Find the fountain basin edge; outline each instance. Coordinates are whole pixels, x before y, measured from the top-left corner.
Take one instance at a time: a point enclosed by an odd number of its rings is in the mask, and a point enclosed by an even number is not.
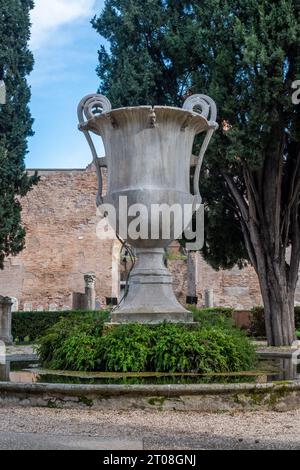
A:
[[[277,382],[250,384],[206,384],[184,385],[177,384],[163,385],[93,385],[53,384],[41,383],[29,384],[5,382],[0,383],[0,406],[16,405],[21,406],[31,406],[55,408],[86,408],[102,410],[127,410],[139,409],[143,410],[216,412],[262,410],[285,411],[300,408],[300,381],[283,381]]]

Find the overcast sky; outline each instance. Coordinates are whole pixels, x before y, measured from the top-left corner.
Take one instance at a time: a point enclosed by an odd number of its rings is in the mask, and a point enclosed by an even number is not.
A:
[[[76,112],[77,104],[83,96],[97,91],[99,80],[95,71],[97,64],[97,52],[100,46],[102,39],[91,26],[90,20],[95,14],[99,14],[103,8],[104,0],[35,0],[35,7],[31,14],[32,22],[32,34],[30,46],[35,56],[35,65],[34,70],[29,79],[32,94],[31,107],[32,114],[35,120],[34,127],[35,135],[29,139],[29,153],[26,159],[26,168],[79,168],[84,167],[90,162],[91,158],[88,147],[83,135],[77,129],[77,119]],[[103,148],[100,144],[100,153],[103,153]]]

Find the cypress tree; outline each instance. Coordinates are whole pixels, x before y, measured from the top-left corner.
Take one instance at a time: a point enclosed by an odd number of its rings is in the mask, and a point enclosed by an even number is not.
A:
[[[250,261],[258,276],[264,305],[267,334],[269,345],[290,345],[295,337],[294,300],[299,268],[300,251],[300,105],[293,103],[293,83],[300,78],[300,0],[202,0],[133,0],[106,0],[103,12],[92,20],[93,27],[110,43],[110,49],[100,48],[99,56],[100,91],[108,96],[114,106],[123,106],[145,104],[179,105],[187,93],[204,93],[212,97],[218,105],[220,127],[211,145],[204,165],[200,187],[207,208],[205,229],[206,238],[203,254],[215,268],[229,268],[237,263],[241,266]]]
[[[24,161],[27,150],[27,138],[33,134],[32,129],[33,121],[29,110],[30,90],[25,77],[32,71],[34,62],[32,53],[28,50],[28,42],[30,38],[30,11],[33,7],[33,2],[29,0],[0,0],[0,80],[4,79],[7,91],[7,97],[6,104],[0,105],[0,269],[4,268],[4,261],[7,256],[17,254],[24,248],[25,240],[25,230],[21,221],[21,209],[20,198],[26,195],[31,188],[37,181],[37,176],[30,177],[26,174]]]

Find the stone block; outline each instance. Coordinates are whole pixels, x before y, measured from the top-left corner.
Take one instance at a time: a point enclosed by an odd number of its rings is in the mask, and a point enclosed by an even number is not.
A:
[[[0,296],[0,341],[2,341],[6,344],[11,344],[13,340],[11,332],[11,323],[12,317],[11,313],[12,303],[11,298],[7,297]]]

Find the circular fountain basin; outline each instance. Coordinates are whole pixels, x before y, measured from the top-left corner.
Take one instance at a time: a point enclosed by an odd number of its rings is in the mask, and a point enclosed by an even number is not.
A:
[[[284,410],[300,408],[300,367],[282,369],[286,364],[286,358],[282,359],[278,358],[260,361],[257,370],[236,373],[202,374],[132,373],[77,372],[69,371],[54,371],[40,368],[37,361],[16,361],[8,362],[0,367],[2,374],[0,378],[0,405],[10,404],[28,406],[40,406],[56,408],[81,407],[95,409],[110,409],[119,410],[142,409],[175,410],[220,412],[232,410],[248,410],[261,409]],[[5,366],[6,376],[3,372]]]

